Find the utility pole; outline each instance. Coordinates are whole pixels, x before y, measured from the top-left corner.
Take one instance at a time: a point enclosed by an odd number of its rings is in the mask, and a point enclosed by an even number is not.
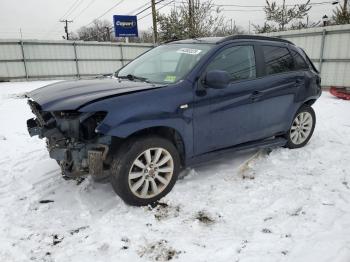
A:
[[[344,0],[344,4],[343,9],[345,11],[343,11],[345,15],[347,12],[347,10],[348,0]]]
[[[284,21],[285,17],[285,10],[286,6],[285,5],[285,0],[283,0],[282,13],[282,31],[284,31],[284,27],[285,23]]]
[[[188,26],[189,28],[189,37],[192,38],[193,36],[193,13],[192,4],[192,0],[188,0],[189,16]]]
[[[106,36],[108,41],[111,41],[110,28],[107,26],[105,27],[106,31]]]
[[[153,25],[153,44],[156,44],[158,42],[157,29],[157,20],[156,15],[155,0],[151,0],[152,11]]]
[[[69,36],[68,23],[72,23],[73,21],[74,20],[70,20],[64,19],[66,20],[60,20],[59,22],[65,23],[64,29],[65,29],[66,36],[66,40],[69,40]]]

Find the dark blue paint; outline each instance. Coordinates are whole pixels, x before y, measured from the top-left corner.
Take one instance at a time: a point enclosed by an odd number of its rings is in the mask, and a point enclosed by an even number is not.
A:
[[[113,79],[66,82],[55,84],[32,92],[28,95],[39,103],[44,111],[76,110],[83,112],[91,112],[104,111],[108,112],[101,125],[97,127],[97,131],[106,135],[125,138],[140,130],[151,127],[167,127],[176,130],[184,142],[187,163],[193,162],[197,158],[231,148],[246,148],[250,145],[266,145],[270,142],[258,142],[277,135],[285,134],[291,125],[293,117],[300,106],[307,101],[316,100],[321,94],[319,74],[312,69],[295,71],[267,76],[265,74],[263,58],[259,45],[267,41],[258,41],[236,40],[216,44],[199,62],[183,81],[165,86],[159,86],[146,83]],[[229,46],[249,44],[254,46],[257,66],[257,78],[253,79],[234,82],[218,89],[207,86],[202,83],[205,67],[218,52]],[[284,43],[267,43],[281,45],[301,51],[290,44]],[[286,142],[281,139],[271,143],[280,145]],[[181,105],[189,106],[181,109]]]

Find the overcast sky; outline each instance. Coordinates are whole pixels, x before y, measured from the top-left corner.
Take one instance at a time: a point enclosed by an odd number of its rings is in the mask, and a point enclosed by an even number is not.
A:
[[[87,25],[96,18],[102,15],[109,9],[120,2],[120,4],[105,14],[102,18],[112,21],[113,14],[135,14],[134,10],[150,2],[150,0],[126,0],[122,1],[118,0],[0,0],[0,38],[19,38],[21,29],[23,34],[23,38],[52,39],[61,39],[64,34],[63,24],[58,22],[61,19],[74,19],[73,23],[69,24],[71,30],[75,30],[82,26]],[[233,19],[237,24],[248,30],[249,20],[253,24],[262,24],[264,20],[264,13],[261,7],[223,7],[223,14],[227,20]],[[319,21],[324,14],[331,16],[333,7],[330,3],[321,5],[314,5],[310,11],[310,21]],[[263,6],[266,0],[214,0],[214,4],[253,6]],[[151,15],[149,15],[139,21],[139,30],[147,29],[151,27]],[[178,5],[183,0],[176,0],[170,4],[159,11],[167,13],[171,7]],[[287,4],[301,3],[307,0],[286,0]],[[325,0],[311,0],[312,3],[333,2]],[[151,12],[148,10],[138,16],[139,19]],[[166,0],[162,3],[158,4],[158,8],[172,0]],[[277,0],[279,4],[283,0]]]

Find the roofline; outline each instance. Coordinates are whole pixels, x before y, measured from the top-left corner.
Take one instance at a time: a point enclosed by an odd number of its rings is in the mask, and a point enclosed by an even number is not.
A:
[[[224,38],[218,41],[217,44],[222,43],[227,41],[238,40],[262,40],[267,41],[282,42],[294,45],[291,41],[279,38],[274,37],[270,37],[257,35],[233,35]]]
[[[271,37],[259,35],[230,35],[232,36],[222,37],[218,37],[214,40],[215,37],[211,38],[211,40],[209,40],[205,38],[201,38],[177,39],[172,40],[162,43],[163,44],[173,43],[180,44],[210,44],[215,45],[223,43],[230,41],[239,40],[267,41],[274,42],[285,43],[293,45],[296,45],[290,41],[283,39],[275,37]]]

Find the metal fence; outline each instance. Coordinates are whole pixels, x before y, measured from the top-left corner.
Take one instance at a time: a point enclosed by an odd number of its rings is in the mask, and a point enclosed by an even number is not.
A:
[[[101,74],[109,74],[116,70],[142,53],[153,47],[151,44],[102,43],[98,42],[64,41],[38,41],[0,40],[0,79],[11,80],[17,79],[20,80],[64,78],[77,78],[87,76],[93,76]],[[304,49],[318,68],[321,73],[323,86],[350,86],[350,25],[341,25],[280,32],[266,34],[269,36],[279,37],[293,42]]]
[[[265,34],[271,36],[278,37],[289,40],[305,50],[315,64],[315,65],[321,73],[322,79],[322,86],[345,86],[350,87],[350,25],[340,25],[336,26],[331,26],[289,31],[280,32]]]
[[[105,74],[110,74],[139,55],[152,48],[151,44],[113,43],[87,42],[75,41],[52,41],[22,40],[0,40],[0,80],[27,80],[44,79],[75,78]]]

